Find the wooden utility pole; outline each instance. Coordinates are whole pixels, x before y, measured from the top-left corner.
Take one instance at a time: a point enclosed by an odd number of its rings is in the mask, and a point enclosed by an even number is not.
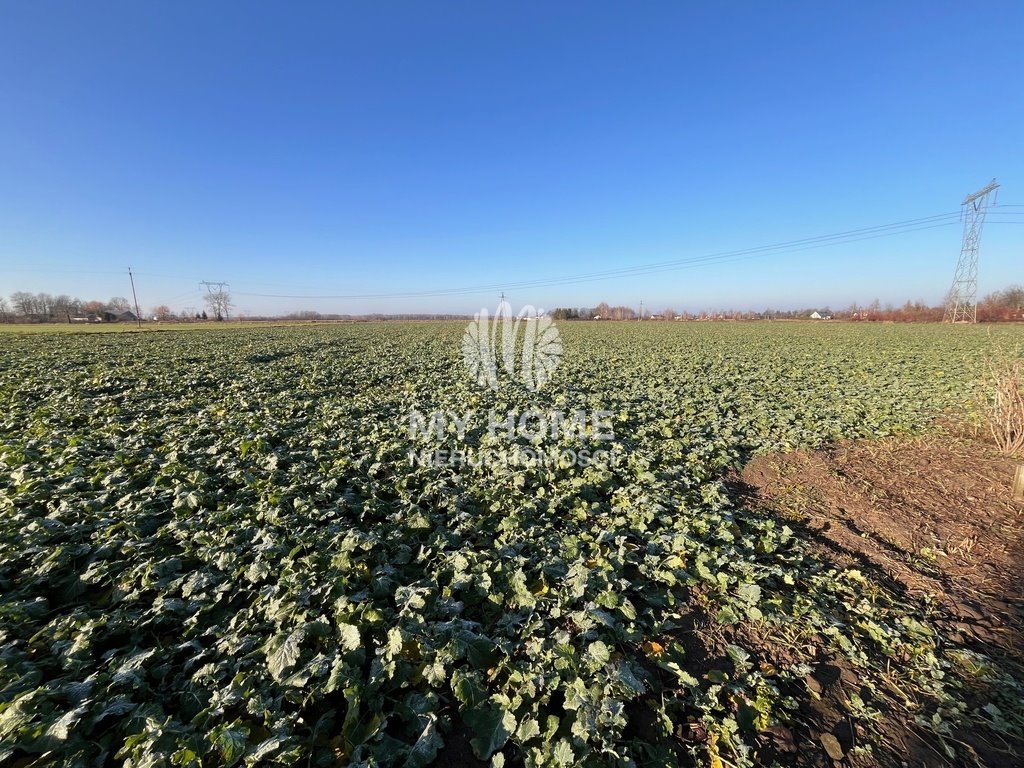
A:
[[[133,276],[130,267],[128,271],[131,283],[134,304],[136,312],[137,324],[141,330],[141,314],[139,308],[134,282]]]

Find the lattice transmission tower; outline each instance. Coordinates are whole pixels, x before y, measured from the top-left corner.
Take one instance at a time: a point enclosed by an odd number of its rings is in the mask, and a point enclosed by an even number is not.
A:
[[[962,247],[953,282],[947,298],[944,321],[954,323],[977,323],[977,306],[976,302],[979,250],[981,235],[988,207],[999,185],[994,178],[989,184],[965,198],[962,204],[962,218],[964,225]]]
[[[207,288],[206,302],[215,313],[217,320],[225,320],[229,319],[229,312],[231,305],[231,297],[227,290],[229,283],[214,281],[200,281],[199,285]]]

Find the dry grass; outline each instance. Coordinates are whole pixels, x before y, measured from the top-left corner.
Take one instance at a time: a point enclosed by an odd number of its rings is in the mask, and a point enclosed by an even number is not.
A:
[[[988,358],[985,385],[988,404],[986,420],[992,436],[1001,453],[1008,455],[1024,455],[1024,358],[1016,353],[1008,354],[1002,349]]]

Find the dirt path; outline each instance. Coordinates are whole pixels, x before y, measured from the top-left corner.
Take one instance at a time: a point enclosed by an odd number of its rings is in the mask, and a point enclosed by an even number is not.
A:
[[[818,556],[845,567],[857,568],[909,600],[931,602],[939,615],[938,627],[948,641],[1024,671],[1024,503],[1012,501],[1010,490],[1015,461],[999,455],[988,441],[968,434],[847,444],[825,450],[758,457],[748,464],[734,483],[748,505],[770,509],[803,534]],[[893,754],[903,753],[905,764],[944,765],[940,747],[906,723],[894,721],[886,724]],[[981,765],[1020,765],[1024,759],[1020,744],[997,743],[973,734],[963,734]],[[838,710],[827,706],[827,697],[812,715],[824,730],[842,728]],[[833,683],[855,689],[856,679],[851,670],[836,668]],[[984,692],[970,706],[984,706]]]

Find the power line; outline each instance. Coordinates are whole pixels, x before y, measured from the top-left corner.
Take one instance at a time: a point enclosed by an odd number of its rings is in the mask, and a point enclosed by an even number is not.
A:
[[[452,288],[445,288],[422,291],[356,294],[278,294],[238,292],[238,295],[263,298],[307,299],[388,299],[434,297],[482,292],[502,288],[527,288],[560,285],[646,274],[728,262],[771,254],[783,254],[832,245],[838,245],[914,232],[954,224],[960,215],[958,211],[914,219],[749,248],[671,260],[572,276]]]
[[[662,271],[698,264],[730,261],[740,256],[759,255],[764,252],[803,250],[821,245],[838,244],[915,231],[932,227],[907,228],[908,224],[947,219],[939,222],[939,226],[949,224],[959,214],[951,213],[938,216],[896,223],[904,229],[855,238],[848,236],[861,232],[871,232],[898,225],[884,225],[841,233],[733,251],[618,269],[588,274],[501,284],[513,287],[534,287],[544,285],[554,285]],[[445,295],[449,294],[475,292],[496,288],[490,284],[471,287],[412,292],[380,294],[360,294],[329,296],[313,296],[270,294],[246,294],[274,298],[394,298]],[[793,247],[804,243],[808,244],[802,248]]]
[[[874,239],[912,233],[954,224],[964,214],[961,210],[828,234],[741,249],[566,276],[416,291],[351,294],[300,294],[237,292],[237,295],[260,298],[307,299],[321,300],[332,299],[398,299],[452,296],[485,292],[490,290],[533,288],[591,282],[716,265],[773,255],[783,255],[835,245],[844,245]],[[1024,222],[1016,218],[1024,215],[1024,210],[1006,210],[1013,208],[1024,209],[1024,205],[1001,204],[990,206],[991,215],[999,217],[988,222],[994,224],[1018,224]],[[103,270],[39,270],[17,269],[8,271],[29,272],[74,272],[88,274],[124,274]],[[214,285],[222,296],[227,286],[225,282],[200,281],[200,290],[205,286],[207,296],[213,293]],[[180,276],[143,272],[137,274],[164,279],[187,280]]]

